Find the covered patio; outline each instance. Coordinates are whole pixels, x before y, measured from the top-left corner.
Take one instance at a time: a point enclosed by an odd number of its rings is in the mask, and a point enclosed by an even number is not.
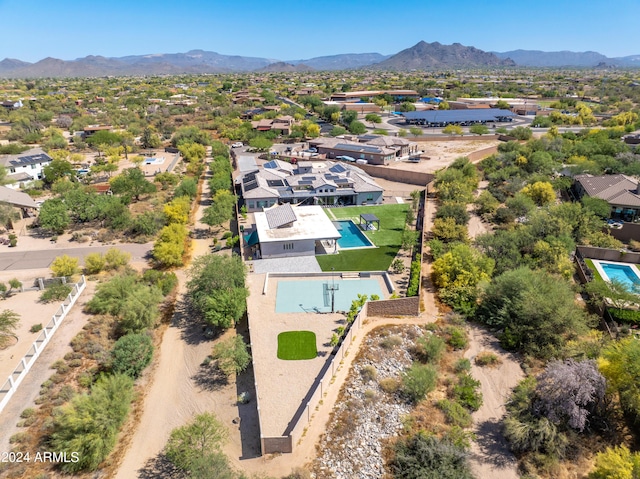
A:
[[[368,230],[380,230],[380,221],[378,217],[374,214],[360,214],[360,220],[359,224],[361,229]],[[376,227],[374,228],[373,224],[376,224]],[[364,229],[362,226],[364,221]]]

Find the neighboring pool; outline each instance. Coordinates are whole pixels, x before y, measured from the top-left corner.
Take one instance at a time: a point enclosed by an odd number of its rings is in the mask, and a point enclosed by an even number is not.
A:
[[[631,265],[622,263],[597,260],[592,260],[594,265],[604,280],[609,281],[614,279],[626,285],[629,290],[632,291],[640,289],[640,276],[635,268]]]
[[[341,238],[337,241],[340,248],[343,249],[369,247],[374,246],[353,221],[349,220],[334,221],[333,223],[341,235]]]
[[[376,293],[381,299],[385,299],[379,281],[375,279],[344,279],[336,277],[335,279],[301,280],[279,280],[277,285],[276,300],[276,313],[298,313],[307,312],[312,313],[331,312],[331,292],[334,287],[335,311],[348,311],[353,300],[357,299],[357,294],[365,294],[369,296]]]

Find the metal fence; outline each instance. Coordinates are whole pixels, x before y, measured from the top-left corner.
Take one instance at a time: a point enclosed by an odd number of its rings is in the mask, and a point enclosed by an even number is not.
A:
[[[26,376],[68,313],[71,309],[82,292],[86,287],[86,280],[84,274],[78,283],[74,284],[71,292],[63,302],[52,318],[34,342],[28,351],[0,389],[0,412],[1,412]]]

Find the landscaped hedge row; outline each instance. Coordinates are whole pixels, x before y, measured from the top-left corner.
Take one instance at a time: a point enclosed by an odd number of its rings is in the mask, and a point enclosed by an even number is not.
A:
[[[628,310],[613,308],[607,308],[607,310],[613,320],[617,322],[623,323],[627,323],[640,324],[640,311],[636,310]]]
[[[411,262],[410,272],[410,276],[409,285],[407,289],[407,297],[414,296],[418,296],[420,278],[421,264],[420,260],[415,260]]]

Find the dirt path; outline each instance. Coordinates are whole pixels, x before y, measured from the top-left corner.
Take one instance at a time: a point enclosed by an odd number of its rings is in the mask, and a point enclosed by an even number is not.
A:
[[[506,479],[519,479],[516,459],[510,451],[502,433],[501,421],[505,411],[504,403],[513,388],[524,376],[519,360],[512,354],[506,352],[500,347],[496,338],[485,330],[477,326],[471,326],[469,331],[470,345],[464,356],[472,361],[471,375],[480,381],[483,398],[483,404],[479,410],[473,414],[474,428],[477,439],[472,444],[471,453],[471,461],[472,469],[477,478]],[[489,351],[497,355],[503,361],[497,367],[478,367],[473,360],[480,351]]]

